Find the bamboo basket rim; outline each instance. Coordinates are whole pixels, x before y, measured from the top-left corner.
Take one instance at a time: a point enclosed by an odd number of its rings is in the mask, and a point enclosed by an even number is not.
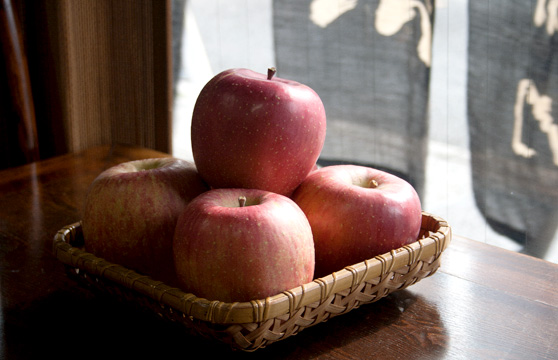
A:
[[[256,299],[245,302],[224,302],[202,298],[129,269],[121,265],[109,262],[83,250],[72,243],[81,240],[81,223],[77,222],[63,227],[56,234],[53,241],[53,251],[56,258],[66,265],[93,275],[102,277],[139,293],[195,319],[216,324],[236,324],[259,323],[287,314],[294,314],[300,309],[310,304],[323,302],[336,293],[357,287],[362,283],[385,275],[399,268],[412,265],[419,261],[440,256],[451,241],[451,228],[444,219],[423,211],[421,233],[417,241],[373,258],[346,267],[340,270],[302,285],[263,299]]]

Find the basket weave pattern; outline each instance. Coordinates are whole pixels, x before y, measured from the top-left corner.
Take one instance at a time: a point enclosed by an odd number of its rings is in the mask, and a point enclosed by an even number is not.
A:
[[[439,267],[441,255],[451,240],[451,230],[444,220],[424,213],[421,234],[417,242],[346,268],[312,282],[265,299],[241,303],[226,303],[199,298],[144,275],[106,261],[82,250],[83,241],[80,224],[76,223],[65,227],[56,234],[53,245],[55,256],[67,266],[68,274],[82,282],[111,296],[157,314],[165,319],[185,325],[191,332],[229,344],[232,348],[247,351],[253,351],[294,335],[307,328],[348,312],[363,305],[377,301],[391,293],[405,288],[435,273]]]

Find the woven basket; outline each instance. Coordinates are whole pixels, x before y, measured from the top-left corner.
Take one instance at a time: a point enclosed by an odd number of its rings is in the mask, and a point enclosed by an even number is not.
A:
[[[267,298],[246,302],[228,303],[206,300],[116,264],[111,263],[82,250],[84,242],[80,222],[70,225],[59,230],[54,239],[53,246],[54,255],[66,266],[68,274],[121,300],[128,301],[154,312],[166,319],[184,324],[192,332],[229,344],[232,348],[247,351],[253,351],[298,333],[304,329],[350,311],[361,305],[374,302],[394,291],[403,289],[436,272],[440,264],[440,257],[451,241],[451,229],[444,220],[431,214],[423,213],[421,233],[417,241],[390,252],[348,267],[298,287]]]

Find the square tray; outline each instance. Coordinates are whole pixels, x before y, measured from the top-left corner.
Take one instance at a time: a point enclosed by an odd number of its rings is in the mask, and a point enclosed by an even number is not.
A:
[[[421,230],[418,241],[389,252],[350,266],[308,283],[264,299],[257,299],[247,302],[228,303],[204,299],[119,265],[107,261],[83,250],[84,241],[80,222],[66,226],[56,233],[53,243],[54,256],[64,264],[69,275],[112,296],[154,312],[167,320],[184,324],[191,332],[229,344],[234,350],[253,351],[298,333],[306,328],[346,313],[364,304],[372,303],[395,291],[403,289],[435,273],[439,267],[441,255],[451,241],[451,229],[445,220],[433,215],[423,212]]]

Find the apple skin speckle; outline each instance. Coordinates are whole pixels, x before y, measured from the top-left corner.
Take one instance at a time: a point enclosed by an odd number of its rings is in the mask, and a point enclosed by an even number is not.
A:
[[[174,261],[179,282],[184,290],[208,299],[226,302],[247,301],[265,298],[309,282],[313,279],[315,259],[312,231],[304,213],[290,198],[274,193],[253,189],[213,189],[199,196],[188,205],[178,220],[173,242]],[[238,200],[241,195],[247,199],[245,206],[239,206]],[[217,223],[222,226],[217,229]]]
[[[296,82],[275,77],[268,81],[266,75],[246,69],[229,69],[217,75],[207,83],[198,96],[192,117],[191,136],[194,161],[202,177],[214,188],[229,187],[262,189],[289,196],[313,168],[323,147],[326,131],[326,116],[323,104],[317,93],[307,86]]]
[[[421,226],[422,214],[420,199],[414,188],[406,181],[391,174],[372,168],[353,165],[335,165],[323,167],[312,172],[295,191],[292,197],[306,215],[312,227],[316,252],[316,277],[324,276],[345,267],[390,251],[417,240]],[[370,187],[371,179],[376,179],[377,187]]]
[[[187,204],[196,197],[209,189],[197,172],[193,163],[184,160],[172,158],[162,158],[131,161],[111,167],[99,174],[91,184],[87,194],[82,217],[82,225],[86,251],[111,262],[119,264],[157,279],[170,282],[174,281],[174,270],[171,251],[173,234],[177,219]]]

